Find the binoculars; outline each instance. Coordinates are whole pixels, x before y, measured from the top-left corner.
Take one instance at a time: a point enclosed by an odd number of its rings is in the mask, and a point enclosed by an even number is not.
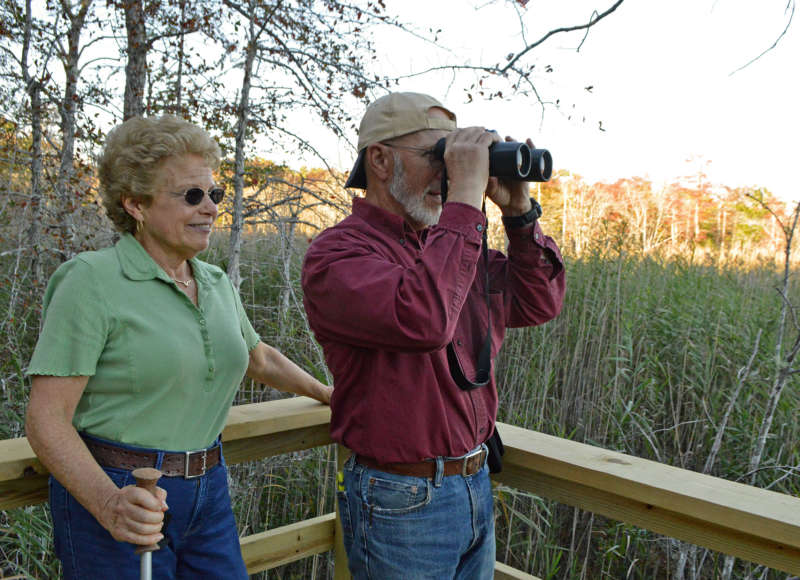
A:
[[[552,171],[552,157],[547,149],[532,149],[525,143],[500,141],[489,147],[489,175],[503,179],[534,182],[544,182],[550,179]],[[443,162],[445,149],[445,139],[441,138],[434,146],[434,157]]]

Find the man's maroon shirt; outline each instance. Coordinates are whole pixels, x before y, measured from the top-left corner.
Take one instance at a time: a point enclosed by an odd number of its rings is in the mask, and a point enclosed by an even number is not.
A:
[[[354,452],[384,462],[414,462],[438,456],[459,456],[476,447],[492,434],[497,410],[497,393],[494,374],[487,386],[464,392],[452,381],[445,348],[452,340],[464,371],[471,379],[475,374],[475,363],[487,331],[487,312],[481,251],[482,230],[487,222],[481,211],[463,203],[445,203],[438,225],[416,233],[402,218],[357,197],[350,217],[319,235],[306,253],[302,277],[305,307],[312,330],[323,349],[333,380],[331,437]],[[536,225],[509,231],[509,257],[490,249],[489,264],[492,313],[492,359],[497,355],[507,327],[533,326],[553,319],[561,310],[565,287],[563,264],[558,247]]]

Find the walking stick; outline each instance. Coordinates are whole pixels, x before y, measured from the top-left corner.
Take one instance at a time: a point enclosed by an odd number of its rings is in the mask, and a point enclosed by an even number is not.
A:
[[[133,471],[132,474],[136,480],[136,486],[145,489],[155,496],[156,483],[162,474],[159,470],[152,468],[138,468]],[[140,580],[152,580],[152,552],[159,550],[158,544],[153,544],[149,545],[142,545],[136,548],[135,553],[140,555]]]

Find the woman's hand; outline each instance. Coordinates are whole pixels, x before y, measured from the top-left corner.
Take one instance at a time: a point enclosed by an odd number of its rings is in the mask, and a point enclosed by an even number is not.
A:
[[[158,543],[163,537],[161,531],[164,517],[164,513],[167,509],[166,498],[167,494],[164,489],[156,487],[156,497],[145,489],[130,485],[117,490],[106,499],[98,516],[98,521],[112,536],[115,540],[140,545],[148,545]]]
[[[322,384],[319,394],[319,397],[314,397],[321,402],[330,406],[330,402],[333,391],[333,387]]]
[[[166,491],[156,487],[157,498],[144,489],[130,486],[120,489],[99,466],[72,425],[74,411],[88,381],[87,376],[63,377],[38,375],[33,377],[27,413],[26,432],[29,443],[41,462],[70,493],[117,540],[146,545],[156,543],[163,537],[160,532],[163,514],[166,509]]]

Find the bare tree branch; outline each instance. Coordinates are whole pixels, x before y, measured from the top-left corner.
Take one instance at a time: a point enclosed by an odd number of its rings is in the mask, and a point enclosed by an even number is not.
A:
[[[587,29],[595,25],[600,21],[612,13],[622,4],[624,0],[618,0],[609,9],[599,15],[594,11],[588,23],[570,27],[563,27],[551,30],[537,41],[529,45],[512,58],[501,70],[504,73],[513,68],[517,61],[521,59],[526,54],[543,43],[552,36],[561,33],[570,32],[580,30]]]
[[[784,29],[771,46],[745,64],[730,73],[729,76],[732,76],[738,72],[746,68],[761,58],[766,54],[774,49],[785,35],[791,25],[795,8],[795,0],[789,0],[786,10],[791,9],[788,20]]]

